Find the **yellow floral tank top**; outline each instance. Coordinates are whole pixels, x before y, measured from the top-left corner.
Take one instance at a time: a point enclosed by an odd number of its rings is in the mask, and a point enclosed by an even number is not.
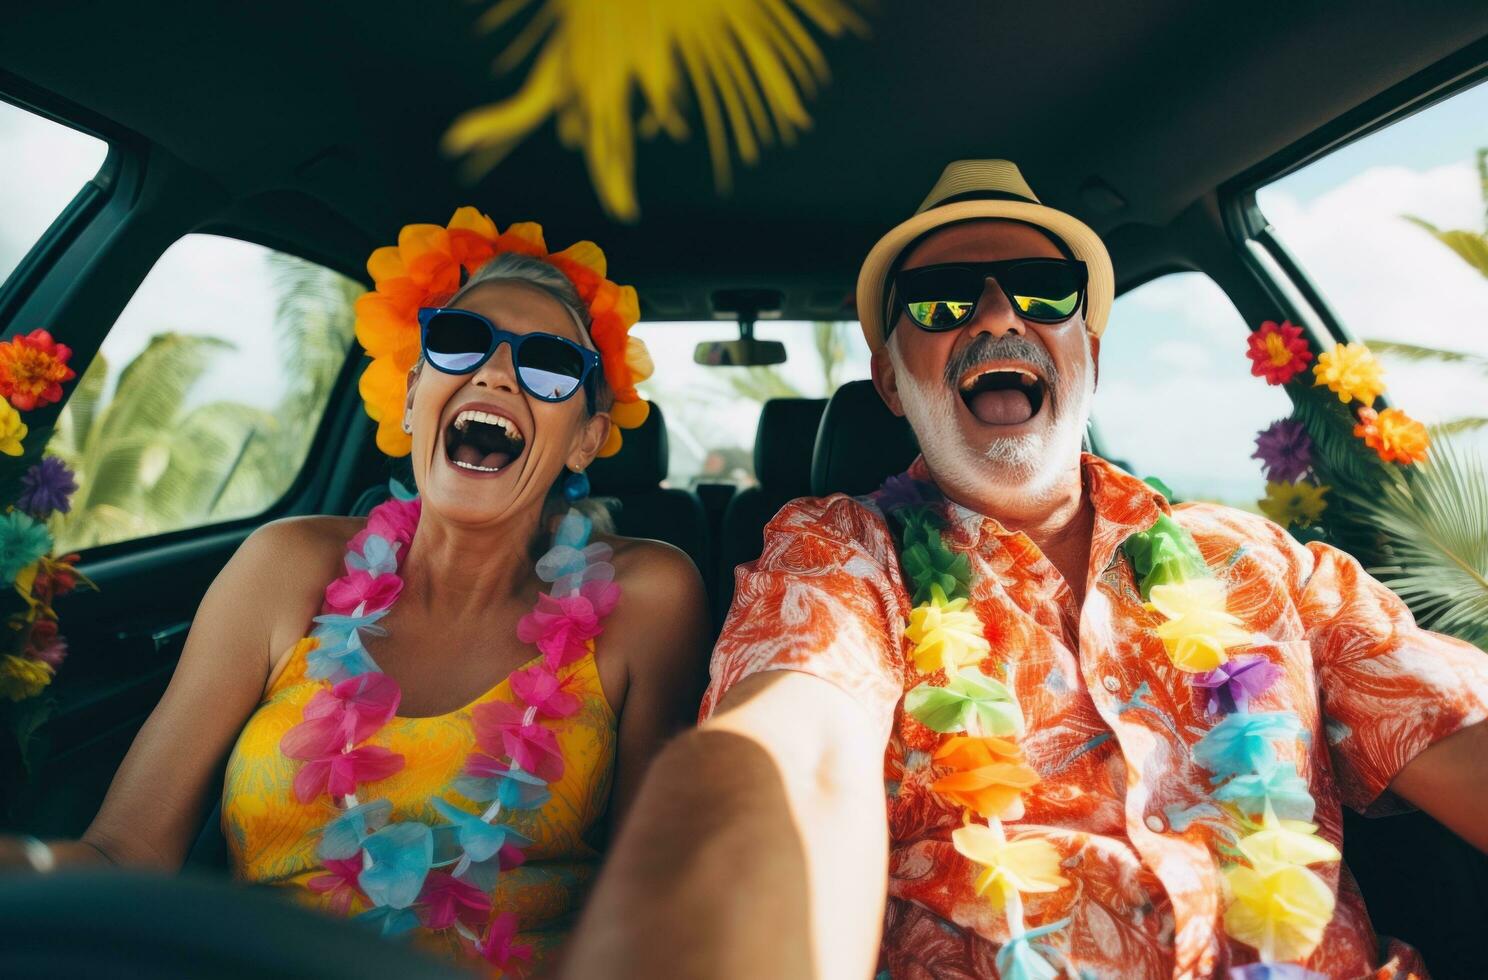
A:
[[[548,785],[551,796],[540,808],[509,811],[503,819],[532,841],[522,865],[501,874],[491,897],[491,915],[513,911],[517,917],[517,941],[531,946],[536,967],[561,944],[598,869],[600,855],[583,837],[605,813],[613,775],[617,721],[601,689],[591,640],[587,654],[556,672],[564,688],[578,697],[581,707],[573,714],[550,723],[566,764],[561,779]],[[284,734],[303,719],[306,703],[331,682],[306,676],[307,644],[302,641],[291,653],[241,733],[228,762],[223,798],[223,828],[235,877],[248,883],[287,886],[306,904],[333,913],[356,914],[368,906],[360,896],[334,896],[309,884],[326,871],[316,852],[318,832],[336,812],[325,796],[307,805],[297,801],[292,786],[299,763],[280,751]],[[392,819],[437,823],[440,818],[432,803],[436,798],[471,812],[482,808],[452,788],[466,760],[477,747],[471,710],[489,701],[515,702],[510,677],[457,711],[433,717],[394,717],[371,741],[406,757],[405,769],[365,786],[361,802],[384,799],[392,804]],[[453,960],[471,955],[447,930],[439,934],[419,927],[413,941]]]

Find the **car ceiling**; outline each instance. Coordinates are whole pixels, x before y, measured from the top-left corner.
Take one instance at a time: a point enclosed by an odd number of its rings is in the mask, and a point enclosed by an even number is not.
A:
[[[438,150],[439,136],[458,112],[514,92],[520,76],[494,76],[490,62],[511,36],[476,33],[481,4],[258,0],[238,5],[157,0],[143,4],[59,2],[10,6],[0,38],[0,64],[11,80],[96,114],[212,177],[231,199],[217,225],[271,243],[299,243],[322,260],[356,271],[371,248],[391,241],[402,223],[445,219],[458,204],[474,203],[499,221],[540,219],[552,244],[593,237],[609,252],[614,278],[638,284],[651,318],[688,319],[706,315],[712,289],[761,285],[786,291],[786,316],[842,315],[861,257],[880,233],[911,213],[949,159],[1000,156],[1016,159],[1043,200],[1079,215],[1109,237],[1121,281],[1144,279],[1155,259],[1136,244],[1232,178],[1403,80],[1488,35],[1488,4],[1475,0],[1274,3],[1167,0],[1035,4],[971,0],[878,4],[867,12],[870,35],[821,40],[833,78],[808,106],[816,124],[791,147],[767,149],[757,166],[735,165],[732,192],[718,195],[702,140],[643,142],[637,157],[641,221],[623,226],[603,217],[578,154],[558,144],[550,122],[473,187]]]

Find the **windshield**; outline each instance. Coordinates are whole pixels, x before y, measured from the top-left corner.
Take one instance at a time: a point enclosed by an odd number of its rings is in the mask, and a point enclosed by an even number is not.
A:
[[[732,322],[643,322],[632,331],[647,343],[656,365],[655,376],[638,387],[646,397],[663,407],[669,439],[669,486],[691,487],[701,482],[725,482],[743,486],[754,485],[753,448],[761,406],[768,399],[794,397],[825,398],[845,382],[869,377],[869,354],[860,336],[856,321],[778,321],[757,323],[755,338],[782,342],[787,350],[787,362],[773,366],[723,367],[700,365],[693,361],[694,348],[701,341],[737,339],[738,331]]]

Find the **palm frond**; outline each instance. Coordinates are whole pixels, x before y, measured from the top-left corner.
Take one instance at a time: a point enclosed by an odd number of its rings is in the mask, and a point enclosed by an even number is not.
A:
[[[1411,607],[1421,625],[1462,638],[1488,651],[1488,474],[1482,458],[1443,438],[1432,445],[1430,460],[1408,470],[1390,467],[1374,493],[1341,488],[1338,495],[1373,523],[1384,539],[1386,559],[1369,570]]]
[[[1414,362],[1429,361],[1437,361],[1442,363],[1465,364],[1477,367],[1488,373],[1488,355],[1441,349],[1402,342],[1374,339],[1364,341],[1374,353]]]
[[[1488,426],[1488,417],[1466,417],[1428,426],[1428,431],[1433,439],[1465,432],[1475,431]]]
[[[1426,231],[1451,250],[1486,278],[1488,278],[1488,236],[1466,230],[1441,230],[1429,222],[1416,216],[1404,215],[1403,218]]]
[[[495,67],[509,71],[536,49],[535,59],[518,91],[505,101],[470,110],[455,120],[443,138],[446,151],[466,156],[472,176],[488,171],[539,125],[553,117],[562,143],[582,150],[601,205],[616,218],[634,221],[639,212],[635,189],[635,137],[661,131],[679,142],[689,135],[683,98],[689,88],[702,123],[718,189],[727,190],[731,180],[730,147],[749,165],[775,140],[788,144],[812,123],[803,103],[828,77],[825,59],[805,23],[834,38],[846,31],[865,32],[857,0],[541,0],[499,0],[480,21],[485,30],[510,29],[520,13],[536,8],[529,21],[515,31]]]

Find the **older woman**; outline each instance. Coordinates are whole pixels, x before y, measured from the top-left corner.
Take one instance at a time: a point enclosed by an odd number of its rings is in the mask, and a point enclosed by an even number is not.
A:
[[[291,887],[313,905],[363,918],[385,935],[414,932],[421,944],[500,965],[538,962],[559,943],[597,866],[605,825],[621,820],[659,743],[692,716],[701,684],[707,628],[700,580],[688,557],[663,543],[592,535],[582,472],[601,451],[615,449],[616,381],[628,386],[625,415],[637,418],[632,375],[605,360],[638,353],[613,314],[615,293],[594,247],[549,256],[531,225],[498,236],[487,218],[463,208],[443,239],[459,291],[445,300],[424,259],[378,253],[369,264],[384,302],[359,306],[359,335],[375,356],[387,353],[377,309],[418,317],[416,360],[390,418],[371,370],[362,382],[384,449],[410,448],[415,496],[402,490],[365,519],[305,516],[269,524],[249,538],[207,592],[171,684],[120,768],[102,808],[81,841],[52,844],[49,860],[178,868],[214,791],[211,776],[230,749],[222,818],[236,876]],[[462,213],[479,234],[457,234]]]

